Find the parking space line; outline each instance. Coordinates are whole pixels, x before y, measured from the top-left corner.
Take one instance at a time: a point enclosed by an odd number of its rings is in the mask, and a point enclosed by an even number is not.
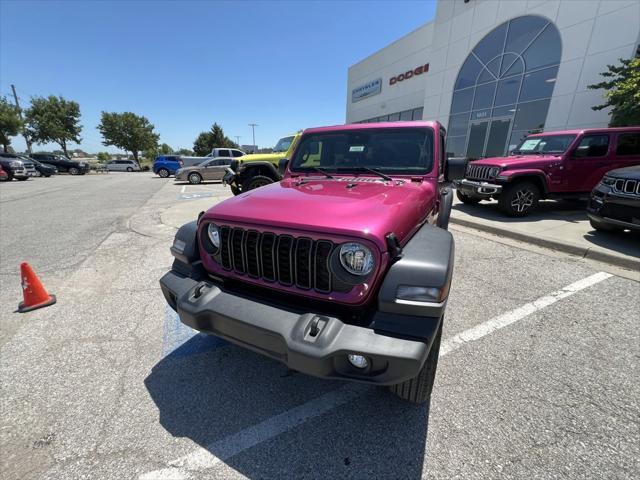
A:
[[[348,384],[346,385],[245,429],[221,439],[206,447],[199,447],[193,452],[170,462],[169,467],[140,475],[139,480],[187,480],[200,471],[211,468],[223,461],[259,444],[269,440],[354,399],[372,389],[370,385]],[[563,288],[462,332],[443,342],[441,347],[440,356],[444,356],[458,349],[467,343],[475,341],[521,320],[528,316],[576,293],[612,277],[608,272],[598,272]]]
[[[186,187],[186,185],[183,185],[181,191],[181,193],[185,193]]]

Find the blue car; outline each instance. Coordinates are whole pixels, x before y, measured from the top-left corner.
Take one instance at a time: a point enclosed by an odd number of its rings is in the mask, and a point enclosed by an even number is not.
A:
[[[152,169],[154,173],[158,175],[162,178],[166,178],[170,176],[170,175],[174,175],[176,171],[184,166],[184,163],[180,156],[174,155],[159,155],[154,160]]]

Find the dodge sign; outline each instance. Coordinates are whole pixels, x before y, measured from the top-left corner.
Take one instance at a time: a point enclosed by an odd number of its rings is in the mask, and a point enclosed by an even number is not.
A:
[[[389,79],[389,85],[393,85],[397,83],[411,78],[414,76],[420,75],[429,71],[429,63],[419,66],[412,70],[407,71],[398,75],[394,76]]]

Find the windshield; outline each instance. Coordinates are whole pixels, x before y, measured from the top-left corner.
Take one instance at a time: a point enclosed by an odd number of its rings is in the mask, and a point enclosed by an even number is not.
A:
[[[319,167],[328,172],[367,172],[367,168],[379,172],[402,175],[423,174],[431,171],[433,156],[433,138],[431,129],[403,129],[380,129],[334,132],[305,136],[297,149],[291,164],[291,170],[299,172],[314,172]]]
[[[521,154],[533,154],[556,153],[564,153],[576,137],[576,135],[551,135],[547,136],[526,137],[522,142],[512,153]]]
[[[289,137],[285,137],[280,139],[277,143],[273,150],[274,153],[283,152],[287,152],[289,148],[295,137],[296,136],[291,136]]]

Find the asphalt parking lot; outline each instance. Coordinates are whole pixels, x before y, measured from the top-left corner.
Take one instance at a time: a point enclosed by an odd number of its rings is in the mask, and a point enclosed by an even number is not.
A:
[[[142,173],[78,177],[64,176],[0,184],[0,380],[2,384],[1,477],[7,479],[45,479],[382,478],[633,478],[640,469],[640,332],[640,288],[638,272],[619,274],[605,265],[509,243],[457,227],[453,232],[456,242],[456,266],[443,334],[443,346],[431,405],[407,405],[383,389],[316,379],[292,372],[276,362],[184,327],[166,306],[157,281],[172,263],[169,248],[177,220],[229,194],[220,184],[185,186]],[[18,265],[27,259],[59,302],[54,306],[27,314],[12,313],[21,299]]]

